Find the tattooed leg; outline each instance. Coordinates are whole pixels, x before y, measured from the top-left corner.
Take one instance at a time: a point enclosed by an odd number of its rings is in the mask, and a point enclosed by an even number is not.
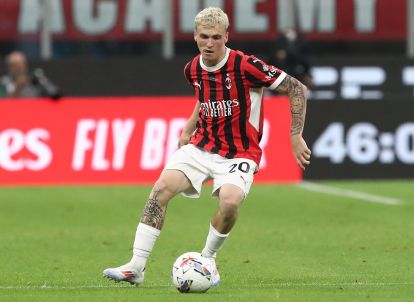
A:
[[[143,214],[141,218],[141,223],[151,226],[159,230],[162,228],[164,221],[166,210],[161,207],[159,200],[160,190],[155,188],[152,192],[152,193],[147,201],[143,211]]]
[[[161,231],[169,202],[176,194],[187,190],[192,187],[190,180],[186,177],[184,173],[178,170],[167,170],[162,172],[161,176],[154,185],[144,208],[140,222],[147,225],[155,228]]]

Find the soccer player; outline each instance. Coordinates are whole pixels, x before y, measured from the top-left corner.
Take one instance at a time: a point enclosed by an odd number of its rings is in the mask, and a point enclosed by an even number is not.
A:
[[[240,205],[246,197],[253,181],[253,174],[257,172],[262,151],[258,145],[262,135],[263,115],[263,87],[289,95],[292,123],[291,121],[290,137],[294,155],[299,166],[303,169],[309,164],[311,152],[302,137],[306,107],[306,87],[299,81],[273,66],[268,65],[256,57],[246,55],[240,51],[227,48],[229,20],[226,14],[219,8],[210,7],[199,12],[195,18],[195,26],[194,39],[201,52],[184,67],[184,74],[189,84],[193,86],[197,100],[194,110],[187,122],[179,139],[179,148],[171,157],[149,195],[136,231],[132,259],[126,264],[116,268],[104,269],[103,275],[116,281],[124,281],[137,285],[143,282],[146,263],[163,225],[168,203],[178,193],[198,199],[203,181],[210,178],[214,180],[212,195],[218,198],[218,208],[211,220],[210,227],[202,255],[210,260],[214,268],[211,280],[213,286],[219,285],[220,280],[215,261],[216,255],[225,242],[237,219]]]

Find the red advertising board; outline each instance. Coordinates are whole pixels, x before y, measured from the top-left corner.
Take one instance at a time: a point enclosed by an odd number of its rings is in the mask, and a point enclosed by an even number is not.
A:
[[[175,151],[179,134],[194,106],[194,99],[190,97],[130,97],[128,98],[66,98],[56,102],[48,100],[5,100],[0,102],[0,185],[43,185],[66,184],[150,184],[156,180],[169,156]],[[289,102],[286,97],[265,99],[265,130],[261,144],[264,151],[260,171],[256,175],[256,182],[296,182],[303,178],[293,156],[289,140],[290,118]]]
[[[306,34],[309,39],[319,39],[336,40],[340,39],[357,40],[405,40],[407,24],[407,0],[388,1],[372,0],[315,0],[311,1],[293,0],[223,0],[214,2],[225,10],[230,18],[230,29],[231,39],[240,40],[266,40],[274,38],[294,20],[300,30]],[[108,0],[104,1],[94,0],[52,0],[50,11],[50,25],[54,39],[65,40],[160,40],[165,18],[165,0]],[[41,30],[42,0],[1,0],[0,5],[0,40],[37,39]],[[202,0],[173,0],[174,37],[179,40],[191,40],[194,26],[194,18],[197,13],[206,3]],[[295,12],[289,15],[289,3],[293,5]]]

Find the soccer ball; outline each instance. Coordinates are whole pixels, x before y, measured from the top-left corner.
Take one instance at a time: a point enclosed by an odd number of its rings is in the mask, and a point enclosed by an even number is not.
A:
[[[172,275],[173,283],[179,292],[184,293],[195,293],[206,292],[211,286],[211,280],[212,269],[210,261],[199,253],[195,252],[187,252],[178,257],[173,265],[172,270]]]

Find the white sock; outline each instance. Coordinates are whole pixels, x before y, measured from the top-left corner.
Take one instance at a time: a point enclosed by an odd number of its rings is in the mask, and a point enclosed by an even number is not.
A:
[[[137,227],[133,248],[133,256],[129,264],[135,268],[144,269],[148,258],[158,237],[160,234],[160,230],[145,224],[139,223]]]
[[[221,249],[225,241],[229,234],[223,234],[219,233],[210,223],[210,227],[205,246],[201,253],[204,257],[209,258],[214,258],[216,257],[216,253]]]

